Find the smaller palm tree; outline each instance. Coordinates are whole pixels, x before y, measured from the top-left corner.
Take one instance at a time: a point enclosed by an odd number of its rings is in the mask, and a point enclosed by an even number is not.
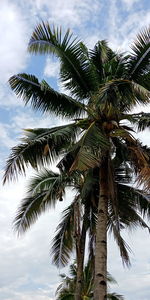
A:
[[[65,210],[61,221],[57,228],[57,231],[53,241],[52,250],[53,261],[57,267],[66,265],[69,261],[72,251],[76,251],[77,270],[75,295],[75,299],[81,299],[81,294],[83,286],[83,271],[86,236],[88,232],[89,238],[90,259],[92,256],[94,262],[95,238],[97,218],[98,186],[98,170],[96,167],[95,169],[86,171],[85,174],[76,171],[72,172],[71,176],[66,173],[56,173],[46,169],[36,175],[29,183],[27,197],[22,202],[16,216],[14,224],[18,233],[23,233],[37,220],[41,213],[53,206],[58,200],[62,201],[66,188],[73,187],[76,192],[76,194],[72,202]],[[115,182],[118,193],[118,199],[115,211],[111,202],[109,203],[108,230],[113,234],[119,248],[123,263],[130,264],[128,246],[123,239],[121,235],[121,229],[126,228],[131,229],[139,226],[150,229],[144,220],[145,216],[149,217],[150,213],[150,205],[148,197],[139,190],[128,185],[125,183],[130,183],[132,173],[130,174],[128,166],[118,162],[114,162],[116,166],[115,173]],[[136,202],[136,209],[134,206]]]
[[[72,265],[71,263],[69,270],[70,276],[66,276],[65,274],[61,274],[60,276],[62,280],[61,284],[58,287],[56,291],[56,299],[59,300],[74,300],[76,281],[77,273],[77,269],[75,261]],[[92,266],[90,259],[84,267],[83,278],[83,282],[81,300],[92,300],[93,298],[93,284],[94,280],[93,271],[93,264]],[[107,300],[124,300],[124,296],[114,293],[108,293],[107,296]],[[108,272],[107,277],[108,284],[112,284],[116,283],[115,279],[114,279]]]

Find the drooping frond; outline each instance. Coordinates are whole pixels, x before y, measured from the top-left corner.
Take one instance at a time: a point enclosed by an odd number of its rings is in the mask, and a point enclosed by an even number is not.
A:
[[[16,231],[20,234],[26,231],[38,218],[41,214],[50,208],[55,206],[57,200],[62,201],[63,196],[65,192],[65,188],[67,183],[70,179],[67,177],[57,173],[45,169],[39,174],[30,179],[30,184],[29,184],[26,198],[23,199],[17,212],[14,222],[14,227]]]
[[[24,100],[25,104],[30,104],[33,109],[42,111],[43,112],[56,113],[54,114],[58,116],[71,117],[78,117],[85,112],[84,108],[85,108],[84,104],[82,104],[78,102],[72,98],[64,94],[62,94],[56,91],[49,86],[47,82],[43,80],[41,83],[39,81],[35,76],[23,73],[24,74],[19,74],[12,76],[9,80],[10,85],[12,89],[16,94],[17,96],[22,98]]]
[[[141,219],[139,219],[138,212],[144,218],[146,217],[148,220],[150,217],[150,198],[149,194],[144,193],[143,191],[136,188],[135,187],[119,183],[118,186],[118,201],[121,221],[125,222],[123,223],[128,225],[134,226],[134,220],[136,226],[139,225],[141,226]],[[143,227],[147,227],[149,230],[149,226],[146,223],[142,221],[144,225],[143,226]]]
[[[128,162],[132,168],[133,174],[135,181],[135,183],[139,185],[140,186],[142,185],[143,190],[148,191],[149,191],[150,187],[150,150],[146,147],[142,145],[139,141],[132,136],[130,132],[122,128],[120,132],[120,127],[119,129],[115,129],[110,135],[115,138],[115,144],[117,140],[116,137],[118,137],[122,138],[124,144],[124,148],[126,152],[127,163]]]
[[[46,191],[55,202],[55,199],[59,199],[61,201],[64,194],[65,189],[71,182],[71,178],[68,176],[64,174],[59,174],[47,169],[43,169],[33,177],[30,180],[30,182],[28,186],[28,190],[27,193],[34,195],[35,195],[41,192]]]
[[[31,129],[25,130],[27,136],[23,138],[23,143],[17,146],[13,147],[10,156],[7,161],[5,170],[4,179],[4,184],[8,180],[12,179],[16,179],[19,174],[25,173],[25,168],[30,165],[34,168],[38,168],[39,166],[46,165],[54,160],[68,147],[70,143],[76,139],[76,135],[78,131],[78,129],[75,124],[67,125],[56,127],[49,129],[48,128],[44,129]]]
[[[73,201],[71,205],[64,210],[62,220],[60,224],[58,226],[56,230],[56,234],[52,242],[52,250],[51,252],[52,256],[52,260],[55,265],[60,268],[60,267],[65,266],[68,262],[72,251],[74,246],[74,236],[73,238],[74,230],[74,206],[75,202]]]
[[[144,105],[149,103],[150,95],[150,91],[144,87],[140,84],[133,82],[132,83],[132,87],[136,100],[137,103],[142,104]]]
[[[130,161],[134,169],[135,174],[137,175],[136,179],[136,183],[140,186],[142,185],[143,186],[143,190],[148,191],[150,190],[150,160],[149,151],[147,151],[147,149],[143,147],[141,143],[138,142],[140,141],[132,140],[131,144],[130,142],[126,140],[126,142],[128,146],[129,155]]]
[[[61,28],[51,28],[49,24],[43,22],[37,26],[34,31],[30,40],[28,48],[30,52],[35,53],[51,53],[56,55],[60,60],[61,65],[60,76],[61,80],[64,82],[64,86],[69,89],[72,93],[81,99],[88,97],[92,89],[95,89],[95,80],[93,72],[91,73],[90,61],[88,61],[84,51],[83,50],[83,43],[82,43],[76,39],[73,40],[69,30],[68,29],[63,38],[62,35]]]
[[[150,90],[149,84],[150,80],[150,71],[147,71],[146,73],[139,76],[138,77],[136,80],[138,83],[148,90]]]
[[[128,244],[125,242],[120,233],[120,229],[117,227],[120,227],[120,225],[117,220],[115,216],[115,219],[113,214],[113,216],[109,215],[108,220],[108,227],[109,231],[113,233],[114,239],[115,239],[120,251],[120,255],[122,259],[123,264],[130,266],[130,263],[129,252],[131,252],[131,250]]]
[[[137,126],[138,131],[142,131],[146,129],[147,127],[149,130],[150,126],[150,113],[146,113],[142,112],[141,113],[133,114],[129,115],[128,118],[129,121]]]
[[[125,298],[123,296],[116,293],[108,293],[107,295],[107,299],[110,300],[125,300]]]
[[[107,273],[107,282],[110,284],[116,284],[117,282],[113,276],[108,272]]]
[[[29,229],[32,224],[37,220],[39,216],[54,204],[53,199],[52,199],[48,197],[49,195],[48,191],[44,191],[44,192],[36,194],[35,196],[27,197],[23,199],[21,204],[19,208],[18,209],[14,222],[14,229],[20,234],[24,233],[27,229]]]

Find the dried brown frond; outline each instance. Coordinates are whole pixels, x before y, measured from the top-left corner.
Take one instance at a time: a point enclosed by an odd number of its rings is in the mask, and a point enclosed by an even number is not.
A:
[[[141,169],[139,173],[136,181],[139,184],[137,185],[142,185],[144,190],[148,192],[149,190],[150,192],[150,165],[148,165],[142,168]]]

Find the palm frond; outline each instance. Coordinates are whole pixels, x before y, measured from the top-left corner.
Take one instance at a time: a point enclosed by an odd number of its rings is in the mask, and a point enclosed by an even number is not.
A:
[[[126,142],[128,146],[129,155],[130,161],[134,170],[135,174],[137,175],[136,180],[136,185],[137,183],[140,187],[141,185],[143,186],[143,190],[148,191],[150,190],[150,163],[149,152],[137,141],[132,140],[131,144],[130,142],[126,140]]]
[[[150,53],[150,27],[146,28],[138,34],[136,39],[134,43],[131,46],[132,51],[133,49],[133,54],[131,54],[131,57],[129,61],[129,66],[130,77],[133,79],[138,80],[138,77],[148,72],[149,71]]]
[[[142,112],[141,113],[133,114],[129,115],[128,118],[129,121],[137,126],[138,131],[142,131],[146,129],[146,128],[150,128],[150,113],[146,113]]]
[[[16,146],[12,148],[12,151],[7,161],[5,170],[4,179],[4,184],[8,180],[13,179],[17,179],[19,174],[24,174],[26,170],[26,167],[31,166],[38,169],[38,167],[45,166],[49,163],[55,160],[59,155],[63,153],[66,148],[74,141],[79,130],[75,124],[66,125],[49,129],[48,128],[44,129],[31,129],[25,130],[27,136],[23,138],[23,143]]]
[[[142,215],[144,217],[146,216],[149,220],[150,216],[150,195],[148,194],[143,193],[143,191],[138,190],[136,191],[137,195],[136,199],[137,207],[139,211]]]
[[[30,52],[35,53],[51,53],[56,55],[60,60],[61,66],[60,75],[61,79],[64,83],[64,86],[69,89],[72,93],[78,97],[83,98],[89,96],[91,89],[95,89],[94,81],[93,79],[93,75],[90,73],[91,69],[89,65],[90,64],[87,60],[87,56],[85,54],[83,50],[83,43],[82,43],[76,39],[72,39],[72,35],[68,29],[62,39],[62,33],[61,29],[55,27],[51,28],[49,24],[43,22],[37,26],[34,31],[30,40],[28,48]]]
[[[62,220],[60,224],[58,226],[56,230],[56,234],[52,242],[52,249],[51,253],[52,257],[52,260],[55,265],[60,268],[60,267],[65,266],[68,262],[72,251],[74,246],[74,236],[73,238],[74,230],[74,206],[75,202],[73,201],[71,205],[67,207],[68,208],[64,210]]]
[[[35,223],[35,222],[43,212],[44,212],[49,208],[52,206],[54,206],[55,202],[53,198],[49,197],[49,192],[48,190],[41,193],[41,192],[33,196],[29,196],[23,199],[19,208],[18,208],[16,216],[13,223],[14,228],[17,232],[19,235],[23,233],[28,229],[32,226],[31,225]]]
[[[117,282],[113,276],[108,272],[107,273],[107,282],[112,284],[116,284]]]
[[[136,182],[138,185],[139,186],[144,185],[143,188],[143,190],[148,191],[150,190],[150,165],[147,165],[143,167],[140,171],[137,177]]]
[[[76,145],[76,148],[78,145],[78,151],[76,151],[76,153],[74,161],[71,167],[70,168],[70,172],[74,170],[78,170],[83,171],[87,170],[89,168],[94,168],[94,167],[99,165],[100,164],[101,152],[102,150],[106,151],[109,147],[109,141],[106,135],[96,126],[95,122],[92,122],[88,129],[87,130]]]
[[[112,232],[117,243],[120,251],[120,255],[122,259],[123,264],[127,265],[129,268],[130,264],[129,252],[131,252],[131,250],[129,246],[124,240],[120,234],[120,231],[118,227],[118,224],[114,224],[116,223],[116,217],[115,219],[115,223],[113,218],[113,216],[112,218],[109,214],[108,223],[108,228],[110,232]],[[120,228],[120,225],[119,226]]]
[[[22,74],[18,74],[11,77],[9,80],[10,85],[12,89],[16,94],[17,96],[22,98],[26,104],[30,103],[31,107],[36,110],[39,110],[43,112],[48,112],[55,113],[55,115],[60,116],[69,117],[78,117],[85,112],[84,108],[85,108],[84,104],[82,104],[78,102],[72,98],[64,94],[62,94],[56,91],[49,86],[47,82],[43,80],[41,84],[35,76],[23,73]]]
[[[116,229],[115,230],[120,234],[121,229],[130,229],[128,230],[136,229],[138,226],[142,228],[147,228],[149,232],[150,229],[144,219],[147,216],[149,219],[149,211],[150,205],[147,199],[146,195],[143,194],[135,188],[131,187],[128,185],[117,183],[117,213],[118,214],[114,213],[113,203],[109,203],[109,215],[110,219],[108,220],[108,224],[113,223]],[[142,204],[142,199],[144,204]]]
[[[43,169],[33,177],[30,180],[30,182],[28,186],[28,190],[27,193],[30,194],[35,195],[41,192],[41,193],[44,191],[48,191],[49,197],[50,197],[54,200],[58,198],[61,202],[63,198],[62,198],[65,192],[65,188],[71,184],[72,180],[73,179],[64,174],[59,174],[47,169]]]
[[[108,293],[107,295],[107,299],[110,300],[124,300],[125,298],[123,296],[116,293]]]
[[[25,232],[38,218],[41,214],[50,208],[55,206],[55,205],[58,200],[62,201],[65,191],[66,186],[70,184],[70,178],[64,175],[56,173],[50,170],[45,169],[39,174],[37,173],[34,177],[30,178],[30,182],[28,186],[28,189],[26,198],[22,200],[20,207],[18,208],[16,216],[14,222],[14,227],[19,234]]]
[[[98,41],[95,46],[94,49],[89,52],[90,57],[95,67],[95,70],[100,81],[102,81],[103,80],[105,76],[104,65],[113,55],[113,54],[112,50],[108,47],[107,41],[103,40],[102,41]]]
[[[124,79],[110,79],[112,80],[107,80],[106,83],[101,86],[97,94],[97,104],[100,109],[107,103],[107,104],[111,104],[116,111],[120,111],[119,110],[123,112],[128,111],[136,104],[136,98],[133,92],[132,86],[132,82],[130,80]]]
[[[132,83],[132,88],[136,98],[137,103],[141,104],[145,105],[143,104],[147,104],[149,103],[150,95],[150,91],[144,87],[140,84],[133,82]]]
[[[136,82],[141,85],[148,90],[150,90],[149,84],[150,80],[150,72],[148,69],[147,72],[143,74],[139,75],[138,74],[138,78],[136,78]]]

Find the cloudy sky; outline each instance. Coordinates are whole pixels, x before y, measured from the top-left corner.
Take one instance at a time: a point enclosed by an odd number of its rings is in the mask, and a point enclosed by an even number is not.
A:
[[[48,21],[52,24],[61,25],[64,30],[69,27],[73,32],[86,42],[91,48],[97,40],[107,39],[113,48],[119,50],[129,50],[129,46],[139,30],[150,22],[150,5],[149,0],[65,0],[46,0],[0,0],[0,135],[1,139],[0,148],[0,174],[2,178],[5,161],[10,152],[10,148],[17,144],[22,134],[22,128],[41,127],[53,126],[65,121],[47,115],[43,116],[31,111],[30,107],[24,108],[22,101],[16,98],[10,89],[7,82],[10,76],[22,72],[34,74],[41,79],[45,78],[55,88],[62,90],[61,86],[57,79],[59,66],[57,61],[53,61],[51,57],[32,57],[27,52],[27,45],[34,27],[42,20]],[[27,181],[32,172],[30,169],[26,178],[21,177],[17,182],[1,187],[0,202],[0,300],[50,300],[55,299],[55,291],[59,281],[59,270],[52,266],[49,253],[50,243],[60,216],[64,204],[59,203],[55,210],[49,212],[43,216],[39,220],[26,235],[18,239],[12,230],[12,223],[17,207],[25,192]],[[132,268],[123,270],[117,249],[110,239],[109,254],[109,271],[117,280],[119,285],[113,289],[121,293],[129,300],[150,300],[150,294],[149,288],[150,282],[150,236],[144,230],[125,234],[133,251],[131,254]],[[144,143],[150,144],[149,133],[139,135]],[[71,199],[71,194],[65,200],[66,205]]]

